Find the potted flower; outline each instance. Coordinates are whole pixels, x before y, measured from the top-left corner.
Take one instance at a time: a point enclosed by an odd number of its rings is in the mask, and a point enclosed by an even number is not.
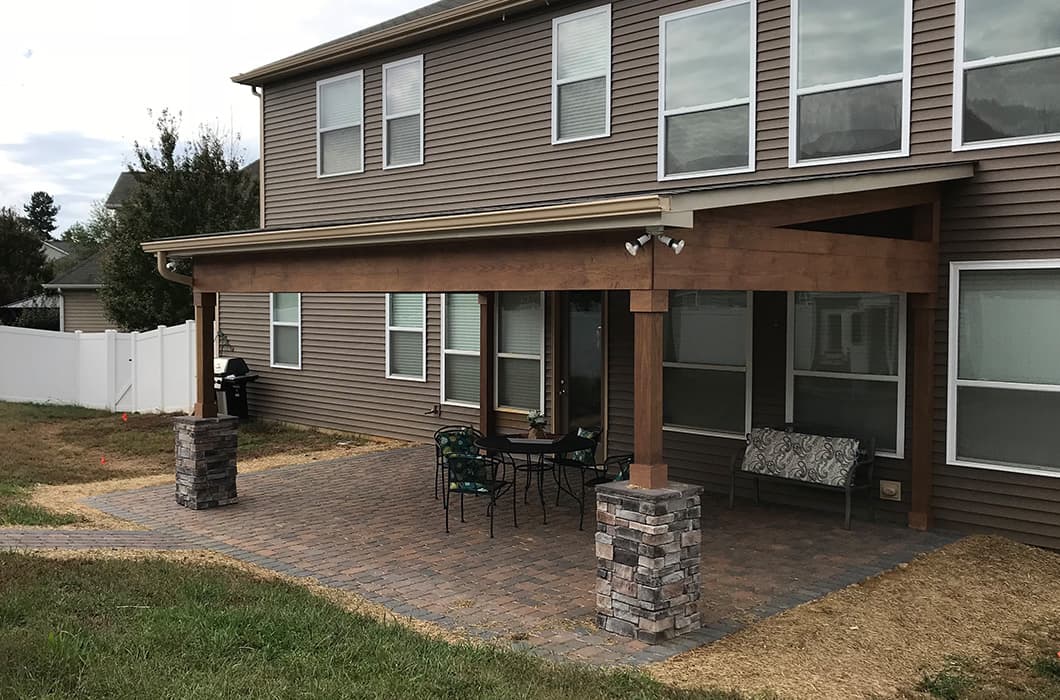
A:
[[[528,438],[533,439],[543,439],[547,436],[545,432],[546,420],[544,414],[538,410],[531,410],[527,415],[527,419],[529,427]]]

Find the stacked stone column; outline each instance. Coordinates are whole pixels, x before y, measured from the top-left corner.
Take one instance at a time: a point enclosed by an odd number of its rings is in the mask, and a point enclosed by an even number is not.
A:
[[[701,513],[700,496],[702,487],[671,482],[666,488],[646,489],[631,487],[628,481],[597,485],[597,625],[608,631],[650,643],[659,643],[699,628]]]
[[[197,510],[237,503],[236,480],[236,467],[238,418],[231,416],[221,416],[214,418],[181,417],[175,420],[176,503]]]

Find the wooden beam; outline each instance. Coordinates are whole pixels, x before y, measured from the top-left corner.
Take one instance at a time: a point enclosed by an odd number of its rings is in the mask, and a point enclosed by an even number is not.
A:
[[[912,380],[911,461],[911,510],[908,517],[909,526],[916,529],[925,530],[931,527],[932,521],[931,503],[932,495],[933,469],[934,395],[935,388],[934,337],[936,317],[936,296],[931,294],[916,294],[908,296],[911,313],[913,375]]]
[[[668,483],[668,468],[663,459],[663,331],[665,314],[668,310],[668,298],[655,290],[633,290],[630,297],[630,306],[634,313],[634,458],[630,473],[630,485],[642,488],[664,488]]]
[[[711,211],[710,217],[764,226],[788,226],[816,221],[845,217],[916,206],[938,201],[940,193],[938,184],[929,184],[903,187],[867,192],[860,192],[724,208]]]
[[[479,407],[479,430],[486,435],[493,435],[495,428],[494,413],[493,409],[495,380],[494,371],[494,353],[495,294],[486,292],[478,295],[480,314],[480,384]]]
[[[214,383],[213,363],[214,357],[213,336],[217,297],[216,293],[195,291],[193,297],[196,328],[195,344],[196,348],[196,402],[194,408],[194,416],[200,418],[213,418],[217,416],[217,404]]]

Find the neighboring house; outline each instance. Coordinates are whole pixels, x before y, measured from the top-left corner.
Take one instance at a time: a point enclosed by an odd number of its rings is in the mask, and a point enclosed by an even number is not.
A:
[[[96,253],[42,287],[48,290],[54,290],[58,296],[60,313],[59,322],[61,331],[71,331],[98,332],[117,327],[109,320],[99,295],[101,284],[101,253]]]
[[[48,239],[43,242],[43,246],[45,257],[48,262],[53,262],[68,257],[72,252],[71,248],[72,244],[67,241],[56,239]]]
[[[749,428],[794,422],[875,437],[880,455],[876,478],[901,484],[900,501],[879,500],[879,516],[913,525],[1000,532],[1030,543],[1060,547],[1060,94],[1060,5],[911,0],[846,3],[818,0],[547,2],[540,0],[447,0],[235,77],[263,91],[263,230],[158,240],[144,245],[152,255],[193,258],[198,313],[208,320],[221,294],[220,330],[261,377],[250,392],[252,411],[261,417],[426,441],[438,426],[471,422],[485,431],[523,429],[528,409],[544,409],[556,431],[599,422],[610,451],[635,450],[634,484],[651,485],[668,476],[725,492],[730,462]],[[836,510],[841,498],[797,487],[762,488],[767,499]],[[197,412],[210,414],[209,392],[204,388]]]
[[[104,204],[107,209],[116,210],[121,208],[138,186],[139,178],[144,174],[140,171],[126,171],[121,172]],[[242,168],[242,172],[250,174],[256,182],[258,178],[259,168],[259,160],[254,160]]]

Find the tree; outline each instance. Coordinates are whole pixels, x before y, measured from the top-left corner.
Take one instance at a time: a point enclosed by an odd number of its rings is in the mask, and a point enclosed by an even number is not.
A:
[[[32,194],[30,202],[23,207],[26,219],[30,226],[37,232],[40,239],[45,240],[51,238],[51,232],[57,228],[55,220],[60,208],[54,201],[51,195],[43,191],[37,191]]]
[[[159,139],[146,147],[134,143],[135,169],[140,171],[139,184],[117,213],[116,225],[104,249],[101,297],[109,317],[126,330],[141,330],[183,322],[192,316],[191,290],[186,286],[166,280],[157,274],[155,258],[144,253],[140,244],[152,239],[252,228],[258,224],[258,187],[252,176],[242,172],[240,158],[228,156],[218,134],[207,127],[201,127],[197,138],[180,149],[179,120],[164,110],[156,123]],[[190,266],[183,261],[177,271],[190,274]]]
[[[74,223],[63,232],[61,239],[71,244],[68,256],[52,262],[57,275],[65,272],[99,251],[113,236],[117,228],[117,218],[114,212],[107,208],[99,201],[92,203],[87,220]]]
[[[0,304],[4,304],[37,294],[41,289],[41,284],[51,278],[51,268],[46,259],[38,232],[12,209],[4,207],[0,209]]]

